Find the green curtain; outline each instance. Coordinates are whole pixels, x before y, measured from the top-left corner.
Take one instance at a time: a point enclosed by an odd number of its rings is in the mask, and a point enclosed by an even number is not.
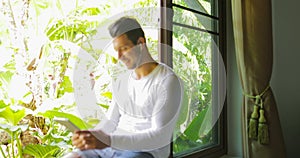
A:
[[[233,28],[234,34],[238,69],[244,95],[242,107],[242,122],[243,158],[284,158],[286,155],[282,132],[278,114],[276,102],[270,86],[270,79],[272,74],[273,54],[272,29],[272,14],[271,0],[231,0],[232,8]]]

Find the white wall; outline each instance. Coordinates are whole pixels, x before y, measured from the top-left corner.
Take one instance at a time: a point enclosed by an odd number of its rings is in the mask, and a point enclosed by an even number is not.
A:
[[[272,78],[271,83],[276,99],[278,106],[279,114],[283,130],[284,138],[288,156],[288,158],[293,158],[300,153],[299,148],[300,150],[300,48],[299,50],[300,44],[300,11],[299,7],[300,5],[300,1],[294,0],[272,0],[273,10],[273,25],[274,61],[273,74]]]

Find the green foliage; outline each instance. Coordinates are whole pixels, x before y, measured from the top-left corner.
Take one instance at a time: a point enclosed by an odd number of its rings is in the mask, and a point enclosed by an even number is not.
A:
[[[100,12],[99,8],[95,7],[90,7],[92,8],[85,8],[81,11],[80,15],[85,15],[92,16],[100,14]]]
[[[158,6],[158,1],[150,0],[139,0],[137,4],[134,5],[134,8],[142,8],[149,7],[152,6],[150,7],[157,6]]]
[[[51,4],[48,2],[46,1],[48,0],[33,0],[32,3],[34,7],[36,14],[39,16],[41,13],[42,12],[49,7],[50,7]]]
[[[15,67],[15,63],[12,59],[11,61],[7,63],[2,67],[5,68],[7,70],[11,72],[13,72],[17,69]]]
[[[65,94],[74,93],[73,84],[66,71],[71,68],[69,62],[72,57],[70,50],[62,42],[69,41],[83,48],[95,58],[98,58],[100,54],[104,54],[104,50],[95,50],[90,42],[97,33],[98,26],[103,25],[99,15],[111,15],[111,9],[116,5],[122,5],[114,1],[106,5],[90,6],[86,6],[80,5],[78,0],[76,0],[76,6],[68,12],[64,10],[63,1],[59,0],[54,1],[40,0],[32,0],[31,5],[35,11],[36,27],[36,32],[41,32],[47,38],[47,42],[43,44],[41,59],[39,59],[38,68],[45,70],[40,77],[43,82],[40,86],[42,86],[44,94],[40,94],[44,98],[52,98],[55,100],[62,98]],[[208,109],[211,104],[211,91],[212,83],[210,47],[212,42],[212,36],[207,33],[202,33],[179,27],[173,27],[173,38],[187,50],[174,50],[173,58],[174,62],[174,70],[182,79],[185,85],[184,98],[184,105],[176,128],[185,124],[185,130],[180,133],[174,143],[174,151],[179,152],[211,142],[211,132],[203,136],[199,132],[205,116],[209,113]],[[23,152],[37,157],[55,157],[65,150],[58,150],[58,145],[64,149],[71,148],[70,135],[72,134],[68,131],[60,131],[60,125],[52,121],[54,117],[68,118],[76,125],[82,129],[88,129],[100,121],[97,119],[91,119],[84,121],[80,118],[72,114],[65,112],[58,108],[50,108],[43,113],[39,113],[34,116],[42,116],[46,118],[45,125],[50,129],[45,133],[36,131],[31,127],[24,125],[17,125],[29,113],[24,109],[13,110],[10,103],[14,103],[14,98],[9,98],[5,91],[9,86],[11,79],[15,73],[16,69],[16,60],[11,60],[2,67],[8,71],[0,72],[0,117],[10,124],[1,124],[0,127],[10,133],[15,138],[19,138],[20,132],[29,129],[31,133],[40,138],[44,145],[29,145],[24,148]],[[104,83],[99,87],[101,100],[98,105],[104,109],[108,109],[112,96],[109,87],[110,82]],[[191,18],[189,14],[185,14],[182,10],[178,10],[174,17],[174,21],[180,21],[188,25],[192,21],[193,25],[200,26],[206,25],[196,16]],[[38,27],[40,18],[44,11],[49,10],[49,8],[54,8],[60,12],[60,18],[48,17],[46,27]],[[139,19],[143,25],[151,26],[153,25],[157,26],[157,21],[151,21],[152,17],[145,10],[141,9],[134,16],[144,17]],[[150,0],[142,0],[133,5],[136,8],[154,6],[158,6],[158,1]],[[157,57],[157,40],[149,38],[147,43],[150,44],[149,49]],[[5,155],[11,157],[22,156],[20,140],[11,141],[12,149],[17,144],[19,155]],[[105,65],[112,65],[117,63],[116,59],[109,54],[105,54],[106,58]],[[102,78],[105,74],[97,74],[94,78],[96,82],[103,82]],[[19,47],[12,47],[13,52],[20,52]],[[31,72],[27,72],[27,76],[35,75],[35,71]],[[184,6],[189,6],[183,1],[178,1]],[[12,34],[12,32],[0,32],[0,34]],[[110,75],[113,74],[109,68],[106,73]],[[74,107],[70,106],[68,110],[71,111]],[[31,22],[26,27],[31,28]],[[28,93],[29,97],[33,93]]]
[[[174,143],[174,153],[188,152],[190,149],[203,146],[211,142],[211,133],[199,133],[203,132],[204,124],[204,118],[211,117],[211,111],[207,111],[211,107],[212,91],[212,86],[211,59],[212,54],[211,49],[213,41],[213,37],[208,33],[198,31],[183,27],[173,25],[173,38],[179,43],[173,42],[175,50],[173,50],[174,70],[180,76],[184,83],[184,88],[185,88],[182,112],[179,117],[177,128],[184,126],[185,129],[180,136],[177,130],[176,133],[176,139]],[[195,26],[200,28],[209,26],[205,20],[195,14],[190,13],[181,9],[176,9],[175,7],[173,20],[183,24]],[[175,3],[188,7],[193,2],[182,0],[176,0]],[[183,46],[186,49],[182,49]],[[182,45],[181,47],[177,45]]]
[[[23,131],[27,130],[28,129],[28,125],[16,125],[4,124],[0,124],[0,129],[2,129],[11,134],[12,133]]]
[[[197,141],[199,138],[199,133],[194,132],[196,131],[200,131],[201,126],[204,120],[204,118],[206,114],[208,108],[206,108],[204,109],[197,114],[197,115],[192,121],[188,127],[184,132],[184,133],[187,137],[189,140],[193,141]]]
[[[18,110],[14,110],[9,106],[6,107],[2,109],[0,109],[0,118],[3,118],[12,125],[15,126],[19,123],[19,122],[25,115],[25,109]]]
[[[51,41],[59,40],[63,39],[77,44],[81,43],[85,40],[90,36],[95,35],[96,31],[96,29],[99,23],[95,20],[91,20],[84,16],[91,16],[98,15],[100,12],[99,8],[76,8],[76,9],[64,18],[63,19],[53,20],[51,22],[48,26],[46,30],[46,34]]]
[[[63,112],[61,112],[54,110],[49,110],[44,113],[40,113],[38,114],[47,118],[53,119],[55,117],[67,118],[72,122],[78,127],[81,129],[87,129],[91,127],[92,126],[86,123],[78,117],[72,114],[67,113]]]
[[[72,87],[72,82],[70,81],[69,76],[63,76],[63,79],[61,85],[60,83],[60,88],[58,94],[58,98],[62,96],[67,92],[67,93],[71,93],[74,92],[73,85]]]
[[[105,92],[101,93],[101,95],[111,100],[112,98],[112,92]]]
[[[0,81],[1,87],[6,88],[4,89],[8,89],[9,88],[9,84],[11,80],[13,75],[15,75],[13,73],[9,71],[4,71],[6,72],[0,72]]]
[[[0,100],[0,109],[4,108],[8,106],[10,105],[5,104],[3,100]]]
[[[23,153],[31,155],[35,157],[36,158],[52,158],[50,157],[55,158],[56,156],[56,155],[60,149],[60,147],[59,146],[55,146],[45,145],[36,144],[34,145],[28,145],[23,149]]]
[[[198,145],[200,144],[198,143],[197,143],[188,139],[185,135],[180,135],[180,136],[176,138],[176,140],[173,144],[173,153],[187,152]]]
[[[13,158],[15,154],[14,151],[14,146],[15,142],[17,144],[16,146],[20,152],[18,152],[19,155],[23,155],[21,153],[21,148],[19,136],[22,130],[23,131],[24,131],[28,129],[28,125],[18,125],[18,124],[22,118],[23,119],[25,115],[25,109],[20,109],[14,110],[10,107],[12,106],[7,106],[1,109],[0,110],[0,118],[3,118],[5,123],[5,124],[0,123],[0,129],[2,129],[9,133],[11,138],[10,142],[12,145],[11,149]],[[3,157],[4,155],[3,150],[2,152]],[[1,149],[2,150],[2,147],[0,147]]]

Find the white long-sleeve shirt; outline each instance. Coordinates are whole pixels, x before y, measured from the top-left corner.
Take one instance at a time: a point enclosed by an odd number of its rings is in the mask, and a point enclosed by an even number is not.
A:
[[[143,151],[149,152],[156,158],[166,158],[170,153],[170,143],[175,125],[179,114],[183,93],[183,86],[182,86],[179,78],[170,68],[163,64],[159,64],[150,74],[136,81],[134,71],[121,75],[113,85],[114,104],[109,109],[107,115],[107,119],[102,121],[96,128],[102,129],[104,132],[109,134],[111,138],[111,147],[124,150]]]

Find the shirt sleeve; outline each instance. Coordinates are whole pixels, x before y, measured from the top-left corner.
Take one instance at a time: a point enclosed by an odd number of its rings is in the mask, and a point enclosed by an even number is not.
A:
[[[109,107],[107,114],[106,112],[106,117],[102,120],[100,122],[94,129],[101,129],[103,132],[108,134],[114,132],[118,124],[120,115],[118,107],[115,102]]]
[[[171,74],[163,79],[161,83],[155,87],[157,88],[151,96],[155,97],[152,100],[157,100],[155,103],[151,120],[152,128],[144,130],[137,133],[133,133],[111,134],[111,146],[114,148],[126,150],[135,150],[144,151],[157,149],[165,146],[169,144],[171,140],[178,116],[179,115],[180,107],[183,95],[183,88],[180,80],[175,74]],[[165,96],[163,103],[163,105],[158,105],[162,103],[160,100],[164,97],[161,96]]]

